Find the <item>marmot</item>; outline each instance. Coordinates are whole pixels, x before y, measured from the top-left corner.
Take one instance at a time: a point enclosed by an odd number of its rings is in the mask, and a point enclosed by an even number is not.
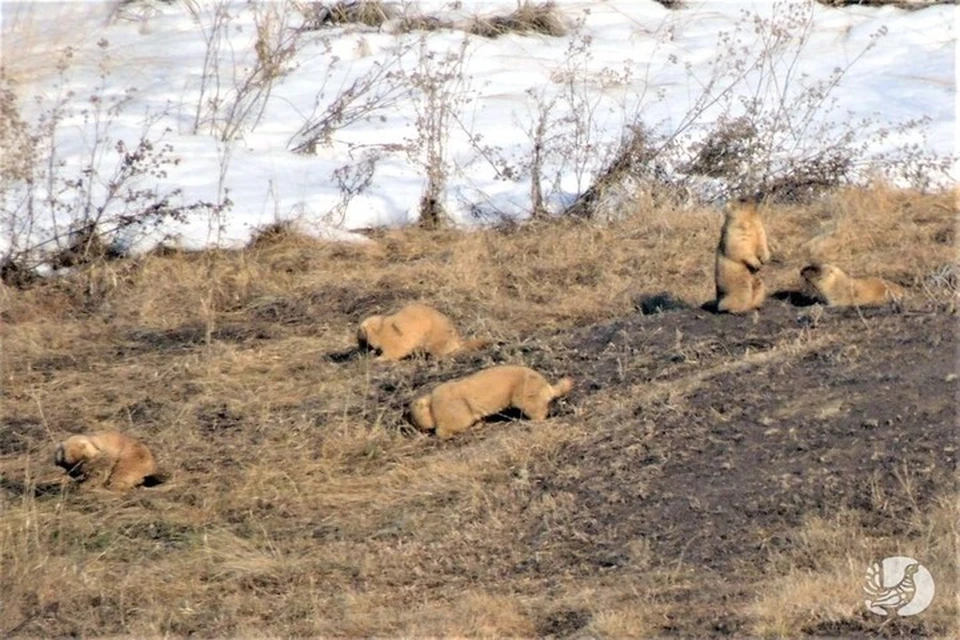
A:
[[[104,431],[91,434],[71,436],[57,446],[54,460],[57,465],[65,469],[73,479],[83,482],[95,477],[102,485],[115,490],[126,490],[142,484],[154,484],[165,481],[166,475],[160,472],[151,451],[142,443],[131,437],[116,431]]]
[[[752,198],[740,198],[728,204],[725,210],[725,218],[716,252],[715,275],[717,310],[721,312],[744,313],[760,307],[765,297],[764,285],[756,273],[771,258],[766,234],[758,212],[756,200]]]
[[[800,273],[811,293],[827,306],[875,306],[900,301],[906,293],[900,285],[875,277],[856,278],[848,275],[834,265],[823,263],[814,263],[804,267]]]
[[[357,341],[361,348],[367,347],[380,351],[379,360],[400,360],[416,352],[424,352],[435,358],[446,356],[458,351],[482,349],[491,343],[486,340],[462,340],[453,324],[447,316],[433,308],[423,304],[410,304],[394,314],[385,316],[379,315],[370,316],[361,323],[357,333]]]
[[[550,385],[542,375],[528,367],[511,365],[501,365],[488,368],[465,377],[438,385],[429,393],[415,399],[410,405],[410,417],[415,426],[424,431],[434,429],[438,438],[445,439],[465,430],[480,420],[510,407],[518,408],[529,418],[535,421],[546,419],[550,402],[555,399],[568,393],[574,385],[572,378],[564,378],[554,385]]]

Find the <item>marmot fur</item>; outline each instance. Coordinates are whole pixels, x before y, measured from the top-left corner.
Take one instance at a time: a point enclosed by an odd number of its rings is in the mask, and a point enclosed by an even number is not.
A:
[[[160,473],[151,451],[142,443],[131,437],[116,431],[104,431],[90,434],[71,436],[57,446],[54,460],[57,465],[65,469],[72,478],[82,482],[97,478],[97,483],[114,490],[126,490],[145,483],[153,484],[165,481],[165,474]]]
[[[422,430],[434,430],[439,438],[445,439],[465,430],[480,420],[510,407],[518,408],[529,418],[535,421],[546,419],[550,402],[555,399],[568,393],[573,388],[573,379],[565,378],[551,386],[541,374],[525,366],[501,365],[488,368],[459,379],[440,384],[429,393],[414,400],[410,406],[410,416],[415,426]]]
[[[856,278],[848,275],[836,266],[825,263],[814,263],[804,267],[800,273],[811,293],[827,306],[876,306],[898,301],[906,294],[900,285],[875,277]]]
[[[435,358],[443,357],[462,350],[477,350],[490,345],[488,340],[462,340],[453,324],[447,316],[433,308],[423,304],[410,304],[392,315],[376,315],[368,317],[361,323],[357,333],[357,340],[361,348],[365,347],[380,350],[379,360],[400,360],[416,352],[424,352]]]
[[[717,304],[717,310],[721,312],[744,313],[760,307],[765,297],[765,287],[756,272],[771,258],[766,234],[758,212],[756,200],[752,198],[741,198],[727,204],[725,218],[716,252],[715,277]]]

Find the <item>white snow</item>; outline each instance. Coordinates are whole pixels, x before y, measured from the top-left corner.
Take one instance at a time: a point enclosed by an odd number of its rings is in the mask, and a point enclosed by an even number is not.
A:
[[[938,156],[955,155],[955,7],[939,6],[911,12],[893,8],[828,8],[810,1],[686,1],[683,9],[669,10],[652,0],[558,1],[569,24],[583,23],[569,36],[511,35],[488,39],[451,30],[395,35],[389,30],[349,25],[306,32],[271,93],[258,122],[227,142],[219,141],[208,121],[194,131],[196,111],[214,92],[210,68],[203,67],[218,6],[228,15],[218,48],[220,100],[230,101],[235,83],[256,62],[256,10],[243,0],[196,0],[168,3],[143,0],[125,5],[115,2],[2,2],[3,65],[17,93],[24,118],[33,123],[61,99],[66,113],[55,134],[59,178],[81,177],[92,159],[99,183],[92,198],[97,204],[118,161],[112,146],[120,139],[133,149],[149,122],[148,137],[169,143],[179,164],[164,166],[165,176],[140,182],[163,193],[182,190],[175,204],[233,202],[219,217],[197,209],[184,221],[127,229],[117,240],[133,251],[147,250],[166,237],[187,248],[243,245],[258,227],[280,220],[294,220],[308,232],[328,237],[362,238],[349,230],[415,221],[426,178],[426,159],[418,147],[417,116],[429,110],[423,96],[406,83],[380,78],[366,95],[396,90],[361,118],[333,128],[329,142],[302,156],[289,149],[310,114],[320,114],[354,83],[377,69],[409,77],[417,72],[425,51],[435,52],[427,71],[436,74],[450,68],[466,37],[461,80],[446,85],[456,101],[457,116],[445,134],[448,174],[445,206],[457,222],[468,224],[494,216],[526,216],[531,202],[529,163],[539,106],[552,103],[542,184],[548,203],[555,209],[587,188],[629,124],[637,118],[663,135],[684,127],[684,138],[695,141],[724,113],[737,114],[741,97],[760,96],[771,106],[780,95],[786,103],[839,68],[846,70],[798,144],[801,150],[824,142],[824,129],[869,119],[879,127],[929,117],[922,128],[874,140],[862,129],[869,154],[895,153],[909,141]],[[51,211],[38,184],[31,228],[23,230],[25,186],[8,184],[0,227],[0,255],[42,240],[69,223],[69,213]],[[508,13],[517,7],[515,0],[405,3],[403,8],[454,20]],[[347,200],[334,173],[373,158],[369,185]],[[772,56],[762,56],[772,31],[751,28],[754,17],[790,27]],[[713,77],[730,96],[688,118]],[[293,26],[302,21],[291,2],[259,3],[260,11],[279,10]],[[75,49],[61,80],[55,64],[67,46]],[[126,100],[116,114],[103,113],[113,97]],[[730,56],[720,38],[728,33],[738,54]],[[101,96],[99,123],[90,96]],[[121,214],[124,205],[115,203],[105,214]],[[735,60],[748,63],[740,78]],[[787,109],[796,118],[803,114],[796,105]],[[774,66],[750,66],[763,59]]]

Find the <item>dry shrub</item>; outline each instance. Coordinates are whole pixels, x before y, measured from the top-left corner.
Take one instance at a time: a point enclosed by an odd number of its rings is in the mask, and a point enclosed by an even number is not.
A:
[[[305,21],[302,30],[314,30],[332,26],[338,26],[346,24],[361,24],[366,26],[379,28],[386,22],[393,19],[399,15],[399,11],[395,5],[377,0],[341,0],[329,5],[325,3],[315,2],[308,4],[303,10]]]
[[[564,210],[564,214],[580,218],[605,218],[618,217],[613,212],[622,208],[625,201],[643,194],[653,197],[662,204],[666,200],[677,200],[681,190],[672,183],[661,163],[657,161],[658,150],[650,130],[643,126],[634,126],[629,128],[617,151],[611,160],[595,179],[592,185]]]
[[[434,16],[430,16],[417,14],[415,15],[406,15],[398,21],[396,28],[396,33],[408,33],[414,31],[430,32],[435,31],[452,29],[456,27],[456,23]]]
[[[568,33],[568,28],[563,19],[562,15],[554,2],[535,4],[527,0],[522,3],[514,12],[506,15],[486,17],[475,17],[466,28],[466,32],[488,38],[495,38],[508,33],[516,33],[521,34],[536,33],[560,38]]]
[[[734,118],[720,118],[708,135],[694,147],[693,158],[682,167],[685,174],[722,180],[733,191],[749,190],[761,193],[766,199],[781,202],[809,202],[830,191],[853,182],[855,152],[843,147],[834,147],[809,155],[798,154],[792,158],[787,171],[770,174],[765,173],[771,163],[768,147],[770,143],[752,117],[743,116]],[[769,121],[762,126],[771,127]]]
[[[912,10],[916,10],[938,5],[952,5],[956,4],[956,0],[816,0],[821,4],[832,7],[864,6],[871,7],[877,7],[892,6],[901,9]]]
[[[30,182],[33,177],[33,169],[36,158],[35,142],[32,138],[29,127],[20,115],[17,97],[13,90],[3,82],[0,86],[0,148],[6,150],[0,156],[0,195],[5,194],[7,181],[18,182]]]

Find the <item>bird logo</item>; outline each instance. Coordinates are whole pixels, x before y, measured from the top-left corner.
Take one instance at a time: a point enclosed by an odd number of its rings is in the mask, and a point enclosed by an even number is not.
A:
[[[898,556],[885,558],[882,562],[876,562],[869,566],[866,573],[866,584],[863,589],[867,596],[865,603],[868,610],[881,616],[898,616],[903,617],[919,613],[928,607],[934,596],[934,583],[929,571],[913,558]]]

